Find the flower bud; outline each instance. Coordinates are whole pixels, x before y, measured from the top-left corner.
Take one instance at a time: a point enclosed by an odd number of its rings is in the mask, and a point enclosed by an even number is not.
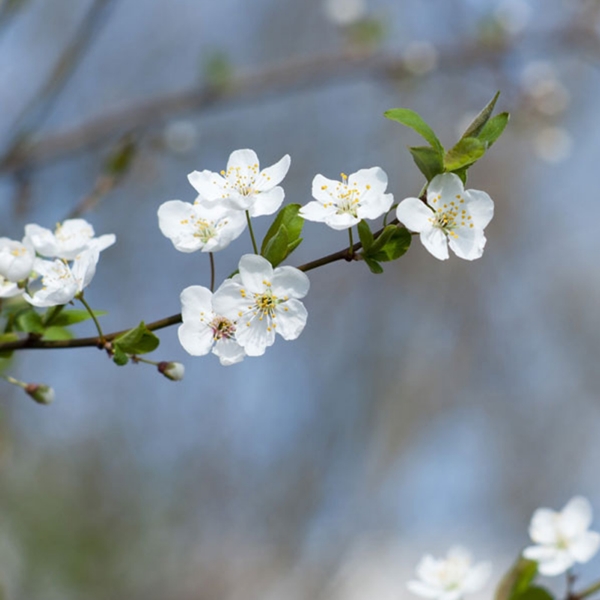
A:
[[[44,384],[37,384],[29,383],[24,389],[27,394],[34,399],[37,403],[45,405],[49,405],[53,402],[55,397],[55,393],[53,388]]]
[[[184,365],[178,362],[173,362],[161,361],[157,366],[159,372],[169,379],[175,381],[183,380],[185,369]]]

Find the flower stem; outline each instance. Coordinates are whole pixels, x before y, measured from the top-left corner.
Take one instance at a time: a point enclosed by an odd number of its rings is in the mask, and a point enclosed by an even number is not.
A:
[[[590,596],[596,593],[596,592],[600,592],[600,581],[596,582],[596,583],[589,586],[580,592],[571,595],[572,598],[576,598],[577,600],[581,600]]]
[[[7,381],[8,382],[16,386],[20,387],[24,389],[27,387],[27,384],[12,377],[8,375],[0,374],[0,377]]]
[[[214,291],[215,279],[215,269],[214,254],[211,252],[209,252],[210,268],[211,275],[210,282],[210,291],[212,292]]]
[[[253,249],[255,254],[259,254],[251,222],[251,217],[250,219],[249,211],[245,210],[249,231],[251,237]]]
[[[354,253],[354,243],[353,238],[352,227],[351,226],[348,230],[349,234],[349,240],[348,257],[352,257]]]
[[[76,296],[84,306],[90,315],[95,325],[99,335],[99,340],[102,345],[104,345],[106,340],[100,325],[92,309],[85,299],[84,300],[83,292],[81,292]]]

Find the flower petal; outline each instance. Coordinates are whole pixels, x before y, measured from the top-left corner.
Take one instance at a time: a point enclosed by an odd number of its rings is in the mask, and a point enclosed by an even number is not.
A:
[[[242,283],[251,293],[262,293],[266,286],[265,282],[271,282],[273,277],[273,268],[269,261],[259,255],[251,254],[241,256],[238,267]]]
[[[252,317],[249,321],[243,320],[238,323],[238,327],[236,331],[236,340],[244,349],[248,356],[260,356],[264,354],[266,347],[270,346],[274,343],[275,337],[275,332],[270,319],[260,317],[257,315]]]
[[[182,309],[182,318],[184,322],[210,322],[214,316],[212,306],[212,302],[213,294],[209,289],[203,286],[194,285],[186,288],[180,293],[180,298]]]
[[[283,202],[285,194],[283,188],[278,186],[272,189],[255,194],[254,195],[254,201],[248,209],[251,217],[270,215],[277,211]]]
[[[435,598],[441,595],[443,591],[440,587],[431,585],[417,580],[412,580],[407,583],[407,588],[412,592],[417,595],[427,598]]]
[[[445,174],[436,175],[431,181],[428,186],[427,193],[427,202],[431,207],[433,204],[433,199],[437,198],[441,196],[452,201],[458,196],[464,196],[464,187],[460,178],[456,175],[452,173],[443,173]]]
[[[484,229],[489,223],[493,217],[494,213],[494,203],[490,196],[485,192],[477,190],[467,190],[464,195],[466,208],[472,217],[473,223],[477,228]]]
[[[222,198],[227,195],[224,190],[225,188],[225,180],[220,174],[206,170],[200,171],[194,171],[187,175],[189,182],[200,195],[204,199],[208,201],[214,201]]]
[[[378,194],[376,195],[370,193],[361,198],[360,205],[357,210],[357,214],[359,218],[370,219],[376,219],[389,211],[393,203],[393,194]]]
[[[310,282],[308,277],[305,273],[294,267],[288,266],[285,266],[276,268],[271,279],[273,293],[277,296],[281,298],[288,295],[292,298],[303,298],[308,293],[310,286]]]
[[[293,340],[299,337],[305,327],[307,319],[307,313],[306,309],[302,303],[295,299],[291,299],[276,308],[276,321],[277,325],[276,332],[280,334],[285,340]]]
[[[77,283],[78,291],[81,291],[89,285],[95,274],[96,268],[99,258],[99,252],[94,246],[77,255],[71,267],[71,273]]]
[[[336,230],[342,230],[347,229],[359,223],[361,219],[353,216],[347,212],[339,213],[334,213],[328,216],[325,221],[327,225]]]
[[[231,153],[227,164],[227,172],[231,169],[239,169],[244,176],[247,170],[251,171],[255,169],[258,174],[259,160],[255,152],[250,149],[240,149]]]
[[[217,340],[212,350],[213,354],[217,355],[220,360],[220,364],[224,366],[228,366],[242,361],[246,355],[245,351],[236,341],[231,339],[222,338]]]
[[[546,562],[553,561],[559,552],[555,546],[547,545],[536,545],[534,546],[530,546],[525,548],[522,553],[523,557],[538,562]]]
[[[265,192],[279,185],[279,184],[285,177],[289,169],[291,160],[290,156],[287,154],[273,165],[261,171],[255,181],[255,189],[260,192]],[[270,213],[262,213],[265,214],[272,214]]]
[[[538,563],[538,569],[541,574],[548,576],[552,576],[559,575],[565,572],[573,566],[574,562],[573,558],[565,551],[562,551],[557,553],[555,557],[551,560]]]
[[[348,179],[348,186],[352,187],[356,186],[362,192],[367,189],[371,192],[378,195],[384,194],[388,184],[388,177],[384,170],[379,167],[374,167],[370,168],[362,169],[350,175]]]
[[[532,540],[539,544],[556,544],[558,540],[557,537],[557,519],[558,515],[555,511],[545,508],[539,508],[533,514],[529,528],[529,534]]]
[[[212,347],[214,342],[212,329],[207,325],[198,321],[184,322],[178,329],[178,338],[183,348],[190,354],[194,356],[202,356],[209,353]]]
[[[587,531],[592,522],[592,508],[590,503],[584,496],[576,496],[567,503],[560,513],[559,521],[561,532],[568,537],[572,537]]]
[[[323,203],[327,204],[334,201],[337,197],[336,189],[337,189],[341,186],[341,182],[327,178],[320,174],[318,174],[313,178],[312,185],[312,196],[317,200],[323,204]]]
[[[479,563],[470,568],[463,582],[463,590],[467,593],[474,593],[479,591],[485,587],[492,573],[492,565],[488,562],[482,562],[484,563]]]
[[[429,230],[433,227],[433,221],[434,215],[433,211],[429,208],[418,198],[410,197],[400,202],[396,210],[396,216],[401,223],[410,230],[420,233]]]
[[[457,256],[466,260],[474,260],[481,257],[487,240],[486,239],[483,230],[475,228],[471,229],[466,227],[461,227],[453,230],[454,235],[450,235],[448,240],[450,248],[454,251]]]
[[[317,222],[326,222],[327,219],[336,212],[336,207],[333,205],[326,207],[321,203],[317,201],[310,201],[299,210],[299,215],[306,220]]]
[[[421,241],[427,250],[434,256],[440,260],[445,260],[449,258],[446,235],[438,228],[431,228],[420,233],[420,237]]]
[[[25,226],[25,235],[30,240],[38,254],[46,257],[53,258],[56,256],[57,248],[57,243],[53,233],[48,229],[41,227],[36,224],[29,224]]]
[[[569,551],[575,560],[581,563],[586,563],[597,553],[600,548],[600,534],[592,531],[587,531],[579,536],[569,547]]]

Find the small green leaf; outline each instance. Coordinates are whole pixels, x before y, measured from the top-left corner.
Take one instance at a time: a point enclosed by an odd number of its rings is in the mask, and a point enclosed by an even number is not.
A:
[[[0,334],[0,344],[5,343],[13,342],[19,340],[19,336],[15,333],[6,333]],[[0,351],[0,358],[4,359],[8,359],[13,355],[13,351],[11,350],[9,351]]]
[[[113,347],[121,351],[126,354],[136,355],[151,352],[157,348],[160,342],[159,338],[151,331],[146,327],[143,320],[138,326],[123,334],[113,340]]]
[[[380,274],[383,273],[383,269],[379,263],[375,260],[372,259],[367,256],[362,255],[362,257],[365,263],[368,266],[372,273],[376,274]]]
[[[416,165],[426,178],[429,181],[439,174],[443,173],[444,169],[444,155],[437,150],[428,146],[422,146],[418,147],[410,147],[408,148]]]
[[[480,133],[492,115],[495,105],[500,94],[499,90],[490,101],[475,118],[462,135],[461,139],[472,137],[479,137]]]
[[[105,161],[104,170],[109,175],[119,177],[124,176],[130,169],[137,152],[137,146],[132,134],[128,133],[122,137]]]
[[[495,595],[495,600],[514,600],[529,588],[530,585],[536,577],[538,568],[537,562],[529,560],[523,558],[519,558],[504,576],[497,587]]]
[[[85,310],[70,310],[62,312],[49,321],[53,326],[66,327],[81,322],[85,321],[91,318],[91,316],[89,312]],[[93,311],[96,317],[102,316],[108,313],[105,311]]]
[[[444,166],[446,171],[451,172],[472,164],[482,157],[486,150],[486,146],[483,142],[476,138],[469,137],[463,138],[451,149],[447,152],[444,161]]]
[[[394,225],[390,225],[384,229],[381,236],[376,241],[368,253],[368,258],[381,262],[387,262],[395,260],[404,255],[410,246],[412,239],[411,233],[404,227]],[[388,230],[389,232],[383,244],[379,245],[380,240]]]
[[[295,250],[302,241],[301,235],[304,223],[304,219],[298,215],[301,205],[297,204],[290,204],[281,209],[266,234],[261,246],[261,255],[269,260],[273,266],[277,266]],[[285,244],[285,248],[282,248],[284,238],[286,240]],[[280,231],[283,227],[284,232]]]
[[[15,320],[15,329],[22,332],[31,333],[43,333],[44,328],[41,317],[34,309],[25,309],[16,315]]]
[[[43,340],[67,340],[73,338],[72,332],[64,327],[60,326],[53,325],[46,328],[43,335]]]
[[[486,147],[491,147],[496,140],[500,137],[507,125],[510,117],[509,112],[503,112],[490,119],[485,125],[477,137],[481,141],[486,144]]]
[[[367,222],[364,219],[359,222],[357,227],[360,241],[364,250],[367,251],[370,249],[374,241],[374,237]]]
[[[128,363],[129,359],[126,353],[122,351],[119,347],[114,347],[112,360],[115,364],[119,366],[123,366]]]
[[[513,596],[513,600],[554,600],[553,595],[546,589],[542,587],[537,586],[533,586],[528,588],[523,592],[517,595],[518,596]]]
[[[398,108],[385,111],[384,116],[389,119],[400,123],[411,128],[418,133],[434,148],[439,152],[443,154],[444,150],[442,145],[432,129],[422,118],[418,113],[410,109],[402,108]]]

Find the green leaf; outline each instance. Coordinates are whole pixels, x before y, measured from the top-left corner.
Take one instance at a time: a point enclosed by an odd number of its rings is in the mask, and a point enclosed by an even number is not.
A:
[[[444,166],[446,171],[451,172],[472,164],[478,160],[485,153],[486,145],[477,138],[468,137],[462,139],[451,149],[447,152],[444,158]]]
[[[43,333],[44,328],[41,317],[34,309],[25,309],[16,315],[15,320],[15,329],[22,332],[31,333]]]
[[[364,261],[367,265],[371,271],[372,273],[379,274],[383,273],[383,269],[379,263],[375,260],[372,259],[367,256],[363,255],[361,255]]]
[[[359,222],[357,227],[360,241],[364,250],[367,251],[370,249],[374,241],[374,237],[367,222],[364,219]]]
[[[261,254],[274,266],[276,266],[282,262],[286,257],[288,246],[288,234],[285,226],[281,225],[274,236],[270,238]]]
[[[130,169],[137,152],[137,147],[133,135],[129,133],[122,137],[105,161],[104,169],[107,174],[113,176],[120,177],[126,174]]]
[[[117,348],[122,352],[126,354],[136,355],[151,352],[157,348],[160,342],[159,338],[151,331],[146,327],[143,320],[138,326],[123,334],[113,340],[113,346],[115,349],[115,354]]]
[[[90,313],[86,310],[70,310],[62,312],[55,317],[49,320],[53,326],[65,327],[91,319]],[[105,311],[93,311],[96,317],[102,316],[108,313]]]
[[[495,595],[495,600],[516,600],[517,597],[522,595],[530,586],[537,574],[538,567],[537,562],[529,560],[523,558],[519,558],[504,576],[497,587]],[[535,600],[534,598],[529,600]]]
[[[15,333],[6,333],[0,334],[0,344],[5,343],[11,342],[19,340],[19,336]],[[8,359],[13,355],[13,351],[11,350],[9,351],[0,351],[0,358],[4,359]]]
[[[73,338],[72,332],[64,327],[60,326],[53,325],[46,328],[43,335],[43,340],[67,340]]]
[[[383,262],[387,262],[395,260],[399,258],[407,252],[412,240],[412,235],[406,228],[394,225],[390,225],[384,229],[381,236],[376,241],[368,253],[368,257],[377,261]],[[389,231],[385,237],[385,241],[380,245],[380,239]]]
[[[492,99],[475,118],[462,135],[461,139],[472,137],[479,137],[480,133],[492,115],[495,105],[500,94],[499,90]]]
[[[510,117],[509,112],[503,112],[490,119],[483,128],[477,137],[481,141],[486,144],[487,148],[491,147],[496,140],[500,137],[507,125]]]
[[[302,241],[301,234],[303,227],[304,219],[298,215],[301,205],[297,204],[291,204],[286,206],[279,212],[264,238],[261,247],[261,255],[269,260],[273,266],[277,266],[295,250]]]
[[[554,600],[553,595],[546,589],[542,587],[537,586],[533,586],[528,588],[523,592],[512,598],[515,600]]]
[[[428,146],[422,146],[418,147],[410,147],[408,148],[416,165],[426,178],[429,181],[439,174],[443,173],[444,169],[444,155],[440,151]]]
[[[404,108],[398,108],[385,111],[384,116],[389,119],[400,123],[412,129],[418,133],[434,148],[439,152],[443,154],[444,150],[442,145],[432,129],[422,118],[419,114],[412,110]]]
[[[126,353],[124,352],[118,347],[114,347],[113,355],[112,359],[115,364],[119,366],[123,366],[128,363],[129,359]]]

